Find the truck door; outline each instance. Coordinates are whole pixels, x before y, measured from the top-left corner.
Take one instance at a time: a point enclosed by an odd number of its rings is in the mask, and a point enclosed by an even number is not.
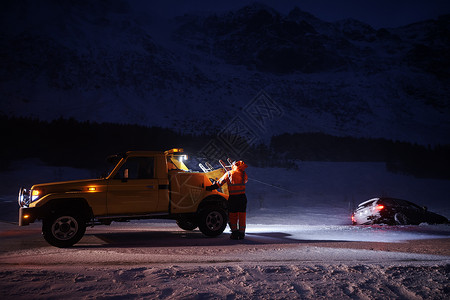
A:
[[[108,185],[107,200],[107,205],[108,215],[141,214],[151,213],[156,211],[158,204],[158,181],[155,177],[155,161],[154,157],[134,157],[130,156],[116,173],[109,181]]]

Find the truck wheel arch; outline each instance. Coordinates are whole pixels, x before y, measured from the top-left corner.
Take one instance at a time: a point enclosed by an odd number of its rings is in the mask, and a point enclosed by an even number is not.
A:
[[[87,223],[93,216],[93,212],[86,199],[82,198],[57,198],[52,200],[47,203],[42,207],[42,211],[44,211],[44,214],[41,219],[50,217],[57,212],[62,210],[65,211],[72,211],[80,213],[84,217]]]
[[[213,206],[217,206],[222,208],[228,212],[228,201],[224,198],[222,196],[216,195],[211,195],[213,196],[209,196],[203,199],[199,205],[197,210],[198,214],[203,209],[206,207]]]

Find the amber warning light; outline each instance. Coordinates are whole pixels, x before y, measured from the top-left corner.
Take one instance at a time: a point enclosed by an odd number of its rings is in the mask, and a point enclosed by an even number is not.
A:
[[[38,199],[40,194],[40,191],[38,190],[32,190],[32,201],[34,201]]]
[[[374,208],[377,210],[381,210],[385,207],[382,205],[378,205]]]

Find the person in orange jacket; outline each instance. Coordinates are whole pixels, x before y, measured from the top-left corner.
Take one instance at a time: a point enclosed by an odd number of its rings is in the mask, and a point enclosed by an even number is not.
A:
[[[248,181],[248,177],[245,170],[248,166],[242,161],[236,161],[232,166],[231,170],[226,172],[222,177],[211,186],[207,187],[207,190],[213,190],[218,188],[225,183],[228,183],[229,199],[228,198],[229,208],[229,225],[232,232],[230,238],[235,240],[240,239],[244,239],[246,227],[246,218],[247,198],[245,192],[245,185]]]

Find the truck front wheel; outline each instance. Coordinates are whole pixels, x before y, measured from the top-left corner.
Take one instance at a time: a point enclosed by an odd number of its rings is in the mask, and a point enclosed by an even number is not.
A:
[[[201,232],[205,235],[210,237],[214,237],[222,234],[226,227],[227,223],[227,214],[224,209],[217,206],[208,206],[200,211],[199,216],[199,223],[198,225]]]
[[[86,223],[83,219],[76,215],[72,213],[58,213],[43,220],[42,230],[44,238],[48,243],[54,246],[62,248],[71,247],[80,240],[83,236],[85,232],[86,228]]]

